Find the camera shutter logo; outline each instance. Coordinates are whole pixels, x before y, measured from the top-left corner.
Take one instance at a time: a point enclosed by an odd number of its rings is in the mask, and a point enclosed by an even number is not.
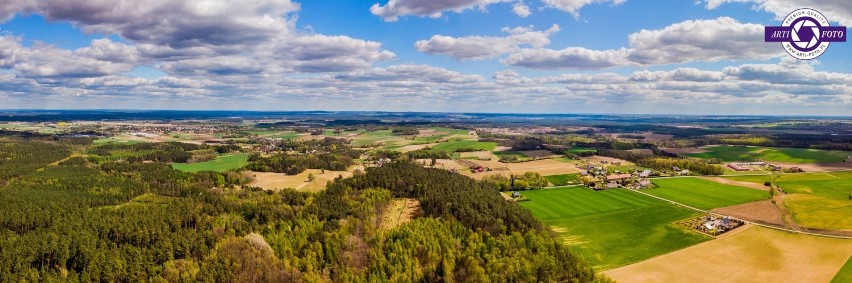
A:
[[[819,12],[813,9],[807,8],[803,8],[794,11],[787,16],[782,22],[782,26],[765,26],[765,42],[781,42],[784,49],[787,53],[795,58],[802,60],[808,60],[817,58],[827,50],[830,42],[846,42],[846,26],[829,26],[829,22],[827,18]]]

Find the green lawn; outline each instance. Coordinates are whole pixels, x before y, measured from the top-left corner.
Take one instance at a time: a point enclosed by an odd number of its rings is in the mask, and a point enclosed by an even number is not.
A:
[[[458,141],[454,141],[441,143],[433,146],[433,150],[438,151],[444,151],[453,152],[459,149],[465,148],[466,149],[475,149],[487,151],[491,151],[497,146],[497,142],[480,142],[476,140],[462,140]]]
[[[850,258],[836,275],[830,283],[847,283],[852,282],[852,258]]]
[[[769,197],[769,192],[754,189],[722,184],[711,181],[692,177],[687,178],[678,178],[654,179],[653,182],[660,187],[643,190],[644,192],[667,199],[705,210],[741,204],[766,199]]]
[[[675,226],[672,222],[696,216],[698,213],[649,197],[622,189],[598,191],[575,187],[571,188],[549,189],[521,192],[531,200],[519,203],[531,211],[534,215],[549,225],[566,240],[566,244],[579,253],[598,270],[606,270],[633,263],[684,248],[711,239],[707,236]]]
[[[751,146],[747,147],[743,146],[717,146],[707,148],[708,152],[689,154],[687,156],[702,158],[718,158],[726,162],[739,161],[756,161],[760,160],[770,162],[770,161],[796,163],[822,163],[841,162],[848,156],[852,155],[852,152],[796,148],[780,148],[758,147]]]
[[[852,200],[849,199],[849,195],[852,191],[852,172],[815,173],[783,174],[774,175],[774,183],[790,195],[784,204],[792,211],[794,220],[802,226],[813,228],[839,230],[852,230]],[[733,180],[752,182],[761,184],[770,180],[773,176],[738,176],[724,177]]]
[[[545,177],[549,182],[555,186],[563,186],[568,184],[568,182],[578,182],[579,180],[578,174],[560,174],[562,175],[557,175],[545,176]]]
[[[608,165],[610,166],[606,166],[606,169],[613,171],[617,170],[621,172],[639,171],[644,170],[644,167],[633,165]]]
[[[186,172],[213,171],[221,172],[240,168],[246,165],[249,154],[245,153],[238,154],[222,155],[211,161],[194,163],[172,163],[172,167],[175,169]]]

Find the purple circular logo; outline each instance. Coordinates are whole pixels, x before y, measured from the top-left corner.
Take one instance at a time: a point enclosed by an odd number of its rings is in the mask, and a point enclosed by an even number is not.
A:
[[[816,10],[808,8],[804,8],[793,11],[782,22],[782,26],[769,26],[765,27],[765,42],[780,42],[787,53],[798,59],[804,60],[808,60],[816,58],[826,51],[830,42],[846,42],[846,27],[842,26],[830,26],[826,17]]]

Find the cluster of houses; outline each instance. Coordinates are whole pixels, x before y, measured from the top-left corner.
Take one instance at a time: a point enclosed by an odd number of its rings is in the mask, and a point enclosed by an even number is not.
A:
[[[761,161],[755,162],[736,162],[728,163],[727,167],[735,171],[741,172],[744,171],[752,171],[753,166],[757,166],[766,167],[773,171],[781,171],[789,173],[802,172],[804,171],[801,168],[797,167],[784,168],[780,166],[773,164],[768,164]]]
[[[653,173],[653,170],[647,169],[631,173],[623,172],[616,170],[611,173],[606,170],[601,166],[597,166],[593,164],[588,164],[580,168],[585,170],[581,171],[580,175],[591,180],[591,181],[587,183],[589,187],[596,190],[613,189],[622,187],[634,189],[638,189],[647,188],[653,186],[652,182],[646,178],[650,177]]]
[[[738,162],[736,163],[728,163],[727,166],[731,169],[735,171],[750,171],[752,170],[750,166],[764,166],[768,165],[764,162]],[[775,165],[771,165],[769,166],[775,167]]]
[[[644,172],[651,170],[646,170],[637,174],[623,173],[611,174],[604,177],[604,182],[600,182],[600,184],[593,182],[589,184],[594,190],[613,189],[623,187],[633,189],[641,189],[653,186],[653,184],[650,180],[639,176],[642,175],[649,176],[651,172]]]

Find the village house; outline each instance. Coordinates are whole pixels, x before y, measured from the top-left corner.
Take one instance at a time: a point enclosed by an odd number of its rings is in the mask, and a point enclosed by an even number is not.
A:
[[[611,182],[622,181],[628,179],[632,177],[632,175],[628,174],[612,174],[614,175],[610,175],[606,176],[606,181]]]
[[[642,178],[646,178],[650,176],[652,172],[651,170],[647,169],[644,170],[638,173],[638,176]]]
[[[639,181],[639,187],[642,188],[646,188],[652,186],[652,182],[650,180],[646,179],[643,179]]]

